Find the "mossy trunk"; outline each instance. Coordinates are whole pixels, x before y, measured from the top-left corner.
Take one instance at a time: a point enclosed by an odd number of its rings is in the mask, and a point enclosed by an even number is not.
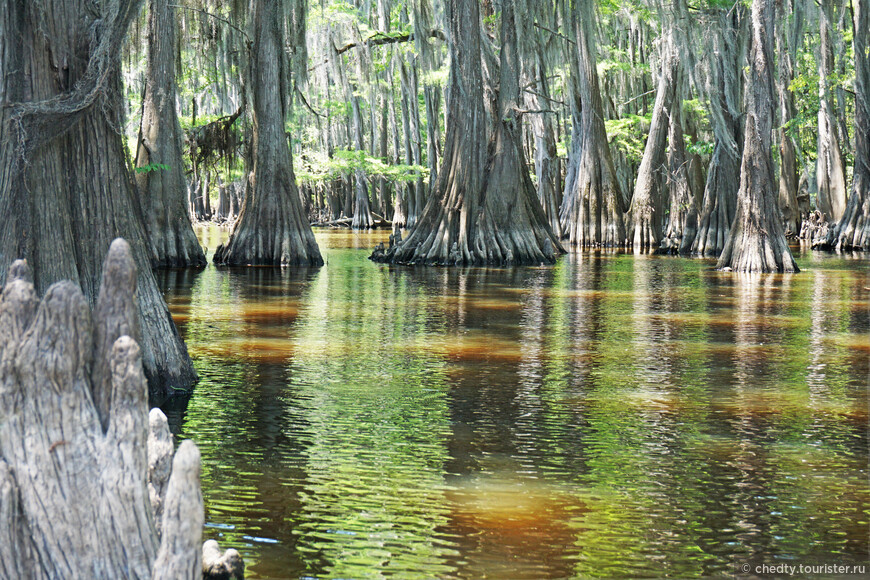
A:
[[[675,104],[682,99],[677,98],[671,110],[668,139],[667,178],[666,182],[669,201],[668,223],[659,251],[684,254],[689,252],[697,230],[698,209],[696,205],[696,198],[692,190],[690,175],[690,164],[687,158],[684,139],[682,106]],[[682,93],[682,75],[677,76],[677,95]]]
[[[143,223],[142,210],[128,166],[119,127],[123,126],[119,66],[120,47],[129,24],[142,4],[134,0],[108,3],[100,8],[84,1],[41,0],[27,3],[5,2],[0,5],[0,217],[0,284],[5,279],[7,266],[16,258],[26,258],[35,273],[36,290],[43,293],[55,282],[68,279],[79,286],[91,305],[95,305],[102,272],[102,259],[114,237],[123,236],[129,241],[139,271],[137,305],[142,331],[140,347],[152,397],[160,399],[180,389],[188,389],[196,380],[196,374],[151,271],[152,254]]]
[[[535,173],[537,177],[537,193],[550,227],[558,237],[561,237],[561,225],[559,219],[559,208],[561,204],[561,190],[558,186],[559,176],[559,161],[557,154],[553,115],[540,113],[533,115],[530,123],[535,142],[534,155]],[[540,43],[536,50],[531,82],[537,95],[528,94],[527,99],[530,107],[544,111],[549,110],[552,104],[542,50]]]

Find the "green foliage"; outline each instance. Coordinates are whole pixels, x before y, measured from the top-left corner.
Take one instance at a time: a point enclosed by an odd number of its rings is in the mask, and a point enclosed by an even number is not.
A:
[[[225,115],[197,115],[196,120],[196,125],[193,125],[193,120],[191,116],[183,116],[179,116],[179,121],[183,130],[186,132],[191,128],[208,125],[224,116]]]
[[[168,171],[172,168],[169,165],[156,163],[150,163],[140,167],[135,168],[135,172],[140,174],[143,173],[147,173],[155,171]]]
[[[299,182],[314,183],[329,181],[354,172],[360,169],[367,177],[382,177],[393,182],[412,182],[417,180],[419,176],[428,177],[429,171],[426,167],[414,165],[390,164],[380,158],[370,156],[366,151],[357,150],[337,149],[331,158],[320,152],[303,154],[299,158],[294,160],[294,165],[297,169],[296,174]]]
[[[712,155],[714,147],[714,142],[710,141],[701,141],[703,140],[694,141],[691,135],[684,134],[685,147],[688,154],[695,154],[706,157]]]
[[[445,65],[438,69],[423,73],[420,78],[421,84],[426,87],[433,86],[439,87],[445,85],[449,77],[449,68]]]
[[[630,114],[623,118],[604,121],[611,146],[621,151],[630,162],[639,162],[642,158],[648,129],[651,122],[651,114],[645,115],[636,115]]]
[[[496,25],[500,19],[500,15],[501,15],[500,11],[496,11],[491,15],[483,18],[483,23],[485,27],[491,30],[495,29]]]

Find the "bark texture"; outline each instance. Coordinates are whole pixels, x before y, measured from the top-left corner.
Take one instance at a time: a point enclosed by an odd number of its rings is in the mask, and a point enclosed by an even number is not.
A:
[[[854,4],[853,21],[853,44],[855,59],[855,164],[851,191],[846,209],[841,220],[829,229],[825,246],[829,248],[870,251],[870,0],[859,0]]]
[[[204,579],[225,580],[243,580],[244,576],[244,564],[240,554],[237,550],[231,548],[221,553],[218,543],[214,540],[208,540],[203,544],[202,551],[202,574]]]
[[[129,241],[138,270],[138,311],[142,333],[139,342],[152,396],[159,399],[195,383],[195,372],[151,272],[151,254],[143,224],[142,214],[125,158],[120,128],[123,124],[119,68],[120,47],[129,24],[141,3],[135,0],[114,0],[97,5],[86,1],[39,0],[32,2],[4,2],[0,8],[0,217],[0,284],[6,276],[6,269],[15,258],[26,258],[35,270],[35,286],[40,293],[59,280],[69,280],[78,285],[92,306],[96,304],[103,260],[113,238],[122,236]]]
[[[774,105],[773,48],[773,0],[756,0],[751,7],[751,47],[749,57],[750,74],[744,135],[745,143],[742,156],[740,186],[735,217],[725,246],[717,264],[718,268],[746,272],[796,272],[798,269],[785,238],[778,207],[771,146]]]
[[[561,204],[562,191],[556,186],[559,180],[560,163],[557,154],[553,117],[548,114],[537,114],[532,116],[531,125],[535,143],[534,161],[538,196],[551,228],[557,236],[561,238],[561,225],[559,219],[559,208]],[[549,86],[546,76],[545,60],[539,43],[536,51],[531,83],[535,90],[536,95],[528,94],[527,101],[531,109],[548,110],[551,106]]]
[[[668,137],[667,176],[667,188],[669,203],[668,223],[659,252],[687,254],[696,235],[698,209],[696,205],[696,197],[693,193],[690,176],[690,163],[687,157],[683,132],[683,118],[682,107],[676,104],[681,99],[676,99],[671,111]],[[678,75],[678,95],[681,91],[682,75]]]
[[[625,199],[617,178],[607,138],[598,76],[594,34],[595,13],[593,0],[577,0],[576,7],[569,16],[575,30],[576,50],[570,60],[572,71],[572,112],[574,123],[563,202],[560,211],[562,230],[572,245],[583,247],[621,247],[627,244],[623,212],[627,209],[629,200]]]
[[[633,232],[633,248],[638,249],[656,248],[661,240],[662,232],[665,176],[667,172],[666,162],[668,149],[667,140],[672,108],[681,106],[675,100],[676,88],[680,80],[679,57],[673,35],[673,30],[667,30],[664,35],[662,68],[657,90],[648,137],[635,184],[630,209],[630,219]]]
[[[157,267],[205,267],[206,259],[192,228],[187,207],[187,186],[182,155],[182,134],[176,111],[175,58],[178,50],[174,7],[170,6],[170,0],[150,0],[148,20],[148,67],[146,73],[146,85],[136,158],[137,178],[145,228],[152,251],[152,264]]]
[[[743,139],[740,125],[743,87],[741,71],[745,54],[746,18],[743,4],[735,4],[732,10],[721,10],[710,29],[713,39],[710,72],[704,91],[708,94],[715,142],[714,149],[708,172],[699,218],[698,233],[692,245],[692,253],[708,256],[718,256],[724,247],[735,213],[737,194],[740,182],[741,154]]]
[[[794,76],[794,64],[796,60],[798,44],[802,38],[803,26],[804,2],[790,0],[782,0],[776,5],[777,13],[776,23],[777,29],[778,69],[779,123],[777,131],[780,157],[779,174],[779,204],[786,236],[798,236],[803,216],[797,199],[798,191],[797,146],[793,138],[785,128],[794,119],[796,113],[793,93],[789,88]]]
[[[301,203],[285,132],[287,75],[289,71],[282,31],[283,2],[251,0],[249,16],[252,43],[249,76],[253,107],[253,170],[249,176],[246,195],[228,244],[217,247],[214,260],[218,265],[322,266],[323,260]]]
[[[438,265],[529,264],[554,263],[562,248],[549,226],[528,173],[521,147],[519,68],[513,5],[507,2],[503,7],[502,18],[501,75],[498,102],[499,117],[496,123],[491,145],[487,138],[487,116],[484,104],[479,6],[477,0],[450,0],[446,6],[450,32],[451,68],[446,141],[442,164],[431,196],[419,220],[405,240],[394,244],[385,251],[375,250],[371,259],[396,263]]]
[[[818,208],[830,222],[838,222],[844,214],[846,203],[846,186],[845,165],[841,148],[841,137],[838,130],[836,111],[833,92],[829,84],[830,77],[834,72],[833,35],[834,9],[834,0],[828,0],[820,4],[819,93],[818,136],[816,175],[818,196],[817,201]]]
[[[199,490],[199,452],[191,442],[183,442],[174,459],[171,475],[150,470],[148,464],[161,464],[172,452],[172,447],[156,449],[146,444],[149,434],[147,392],[140,350],[135,340],[126,334],[112,341],[110,349],[100,337],[100,328],[122,328],[128,323],[126,314],[134,311],[136,276],[105,277],[101,295],[120,308],[92,312],[78,286],[66,280],[52,285],[41,302],[37,297],[26,262],[18,261],[11,266],[0,300],[0,535],[0,576],[7,578],[186,578],[193,580],[200,577],[199,547],[203,518],[203,505]],[[157,534],[149,485],[167,479],[162,534]],[[113,242],[110,257],[120,263],[124,272],[136,270],[128,245],[121,240]],[[94,402],[99,388],[111,388],[106,418]],[[193,552],[183,546],[196,546]]]

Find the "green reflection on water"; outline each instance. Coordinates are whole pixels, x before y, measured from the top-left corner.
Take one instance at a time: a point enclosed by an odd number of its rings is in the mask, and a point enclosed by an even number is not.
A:
[[[506,577],[510,578],[734,576],[744,563],[861,563],[868,559],[867,390],[870,353],[866,259],[804,253],[797,276],[744,277],[714,272],[710,261],[609,253],[569,255],[552,268],[468,270],[395,268],[373,264],[365,256],[383,234],[321,231],[317,235],[328,265],[318,270],[231,269],[162,273],[167,299],[203,378],[186,409],[173,415],[175,429],[201,446],[208,536],[242,549],[251,578]],[[215,229],[200,233],[212,251],[226,234]]]

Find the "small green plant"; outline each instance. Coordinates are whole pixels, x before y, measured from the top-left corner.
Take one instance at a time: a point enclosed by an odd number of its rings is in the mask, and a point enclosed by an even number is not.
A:
[[[140,167],[135,168],[135,173],[146,173],[154,171],[168,171],[172,168],[169,165],[156,163],[150,163]]]

